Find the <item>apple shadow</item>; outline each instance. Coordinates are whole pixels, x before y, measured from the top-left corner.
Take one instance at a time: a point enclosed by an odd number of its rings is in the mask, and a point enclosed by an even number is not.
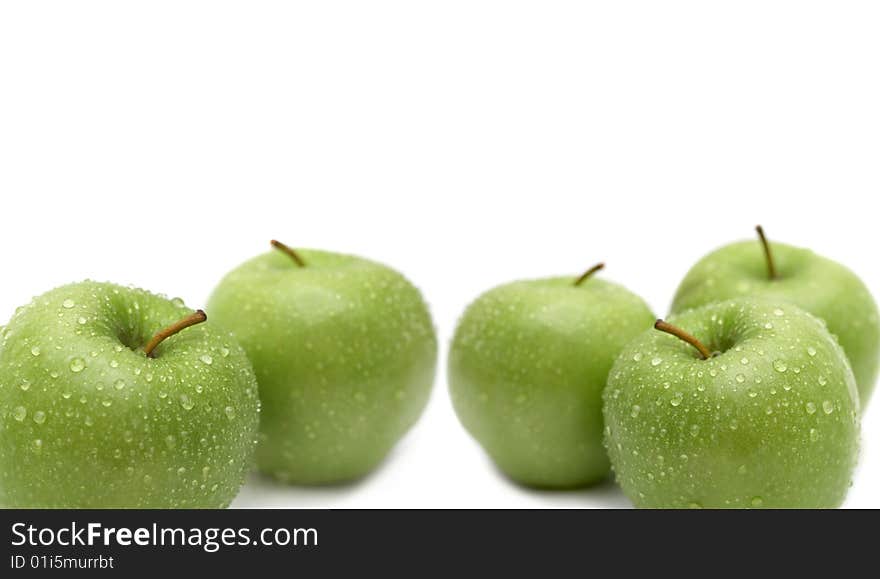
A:
[[[249,476],[245,484],[232,504],[230,508],[331,508],[341,499],[353,493],[364,479],[331,484],[311,486],[288,484],[254,470]]]
[[[231,504],[230,508],[274,509],[279,508],[335,508],[340,500],[348,497],[381,473],[393,459],[398,449],[394,448],[374,469],[362,476],[337,482],[311,485],[288,483],[259,471],[254,467],[238,495]]]
[[[568,488],[544,488],[526,485],[510,477],[505,473],[492,461],[488,460],[491,467],[499,477],[524,494],[540,497],[542,501],[546,502],[548,508],[581,508],[632,509],[633,505],[614,481],[613,474],[594,484]]]

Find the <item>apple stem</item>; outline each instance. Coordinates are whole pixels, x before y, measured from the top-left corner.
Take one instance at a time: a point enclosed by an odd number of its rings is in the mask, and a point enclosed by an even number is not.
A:
[[[207,314],[202,310],[197,311],[182,319],[156,333],[144,347],[144,351],[147,357],[154,358],[153,353],[155,349],[161,342],[186,328],[207,321]]]
[[[653,327],[658,330],[675,336],[696,348],[699,352],[704,360],[708,359],[712,357],[712,352],[694,336],[675,326],[666,322],[661,319],[657,319]]]
[[[300,267],[305,267],[305,263],[299,254],[292,248],[286,245],[279,241],[273,239],[270,243],[275,248],[281,251],[286,254],[293,259],[296,264]]]
[[[777,279],[777,274],[770,246],[763,229],[761,225],[757,225],[756,230],[763,248],[767,264],[768,273],[769,279],[773,280]]]
[[[600,262],[587,270],[574,281],[574,286],[579,286],[587,279],[597,272],[605,267],[605,264]]]

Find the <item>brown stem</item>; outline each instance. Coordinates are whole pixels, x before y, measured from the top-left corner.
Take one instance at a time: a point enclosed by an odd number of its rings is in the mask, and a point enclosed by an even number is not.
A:
[[[777,279],[777,274],[770,246],[761,225],[756,226],[756,230],[763,248],[766,260],[769,279],[773,280]]]
[[[574,285],[579,286],[587,279],[597,272],[605,267],[605,263],[598,263],[590,268],[575,280]]]
[[[660,319],[657,319],[653,327],[658,330],[675,336],[691,345],[697,349],[704,360],[712,357],[712,352],[694,336],[677,327],[666,322]]]
[[[163,329],[154,335],[143,349],[147,357],[154,358],[153,353],[155,349],[161,342],[186,328],[207,321],[207,314],[202,310],[197,311],[173,324]]]
[[[299,254],[292,248],[276,240],[271,240],[271,245],[275,248],[290,256],[299,267],[305,267],[305,263]]]

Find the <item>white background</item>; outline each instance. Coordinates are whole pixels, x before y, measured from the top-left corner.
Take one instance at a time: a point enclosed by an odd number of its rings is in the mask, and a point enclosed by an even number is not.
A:
[[[876,200],[880,184],[880,7],[870,2],[561,2],[539,1],[175,2],[4,2],[0,7],[0,245],[2,249],[1,317],[50,287],[87,277],[136,285],[184,298],[193,307],[202,306],[221,275],[277,237],[291,244],[358,253],[398,267],[426,293],[441,337],[441,362],[458,314],[480,291],[515,278],[577,273],[598,260],[608,262],[604,275],[628,286],[663,314],[682,275],[697,258],[718,245],[750,235],[760,221],[773,239],[803,245],[846,263],[880,294]],[[628,506],[615,486],[561,493],[526,491],[501,477],[459,425],[449,404],[442,361],[433,396],[424,417],[375,474],[355,485],[322,489],[284,488],[254,477],[235,506],[401,507],[549,507]],[[846,507],[880,507],[880,394],[864,417],[862,458]]]

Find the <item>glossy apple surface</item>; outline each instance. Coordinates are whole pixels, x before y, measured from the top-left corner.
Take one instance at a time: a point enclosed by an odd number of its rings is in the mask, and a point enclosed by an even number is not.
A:
[[[608,476],[609,462],[602,444],[601,394],[611,365],[625,344],[653,324],[654,318],[644,301],[619,285],[592,277],[576,287],[570,277],[513,282],[486,292],[468,307],[457,326],[450,353],[448,371],[450,394],[459,419],[505,474],[524,485],[555,488],[575,487],[594,483]]]
[[[862,409],[866,406],[875,385],[880,354],[880,317],[875,301],[862,281],[851,271],[842,265],[808,250],[772,241],[770,245],[778,274],[776,280],[769,277],[764,253],[759,241],[744,241],[723,247],[706,256],[693,266],[679,286],[671,310],[673,314],[712,303],[740,297],[755,296],[778,302],[789,302],[825,320],[830,332],[836,335],[851,364],[859,390]]]
[[[755,299],[727,301],[684,313],[667,320],[694,336],[718,355],[703,360],[695,348],[677,337],[649,329],[625,348],[611,370],[605,396],[606,443],[619,485],[636,506],[668,508],[828,508],[840,506],[846,495],[857,459],[859,435],[858,395],[852,373],[842,350],[819,319],[790,304],[779,305]]]
[[[257,455],[260,470],[287,483],[324,484],[359,478],[374,469],[419,417],[429,397],[435,371],[437,343],[428,309],[418,290],[399,273],[384,265],[357,257],[316,250],[297,250],[305,265],[299,265],[285,253],[275,250],[251,259],[225,276],[209,300],[208,311],[214,320],[231,330],[248,353],[256,373],[262,402],[261,435]]]
[[[142,348],[155,333],[192,312],[181,303],[141,290],[104,283],[82,282],[52,289],[16,311],[0,337],[0,505],[7,507],[95,508],[224,508],[236,496],[251,463],[257,436],[258,398],[255,378],[242,347],[210,321],[188,328],[160,343],[150,359]]]

